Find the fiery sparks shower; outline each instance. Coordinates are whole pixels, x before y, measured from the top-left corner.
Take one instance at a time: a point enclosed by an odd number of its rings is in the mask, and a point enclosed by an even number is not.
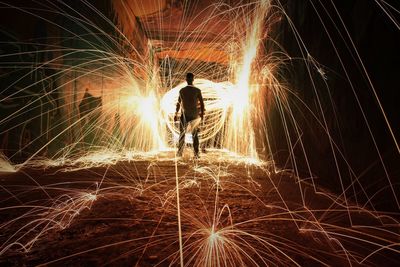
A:
[[[215,83],[211,81],[203,79],[196,79],[195,84],[202,92],[203,97],[207,110],[203,121],[200,127],[201,130],[199,134],[200,138],[200,142],[206,142],[213,138],[215,139],[216,135],[221,132],[227,119],[227,115],[228,111],[233,105],[229,97],[233,92],[231,83],[227,82]],[[186,83],[181,83],[166,93],[161,100],[161,107],[164,119],[166,122],[168,127],[173,134],[176,141],[179,135],[179,127],[173,120],[175,112],[175,107],[178,100],[179,90],[186,86]],[[187,141],[191,142],[191,137],[189,133],[188,136]]]
[[[357,1],[340,4],[329,1],[309,0],[305,2],[270,0],[197,1],[169,0],[35,1],[0,1],[1,21],[0,88],[0,265],[76,265],[195,266],[374,266],[399,264],[399,211],[398,154],[394,114],[386,96],[391,76],[380,77],[371,51],[362,46],[369,35],[363,19],[393,29],[390,36],[397,36],[399,7],[387,1],[375,0],[365,6]],[[192,158],[190,129],[186,134],[187,147],[182,158],[176,158],[176,147],[180,129],[174,117],[179,90],[185,86],[184,78],[187,71],[195,74],[194,86],[201,89],[205,104],[205,116],[198,124],[201,152],[200,160]],[[345,16],[349,5],[363,14],[360,21]]]

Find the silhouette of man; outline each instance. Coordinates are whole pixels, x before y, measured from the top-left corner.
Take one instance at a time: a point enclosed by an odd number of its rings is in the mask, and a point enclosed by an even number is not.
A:
[[[181,157],[183,152],[185,141],[185,135],[187,128],[189,124],[194,124],[195,120],[200,116],[201,119],[203,119],[204,113],[204,104],[202,96],[200,89],[193,86],[194,77],[194,73],[186,73],[186,80],[188,85],[180,90],[176,107],[176,111],[174,119],[176,122],[178,119],[178,113],[182,105],[182,113],[180,119],[180,132],[178,146],[178,151],[177,155]],[[199,158],[199,150],[198,127],[193,125],[191,131],[192,131],[193,145],[195,158]],[[197,103],[200,102],[200,111],[197,104]]]

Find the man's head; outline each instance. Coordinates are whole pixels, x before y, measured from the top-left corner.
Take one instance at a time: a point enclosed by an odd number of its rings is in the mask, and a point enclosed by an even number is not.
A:
[[[189,85],[193,84],[194,78],[194,74],[189,72],[189,73],[186,74],[186,80]]]

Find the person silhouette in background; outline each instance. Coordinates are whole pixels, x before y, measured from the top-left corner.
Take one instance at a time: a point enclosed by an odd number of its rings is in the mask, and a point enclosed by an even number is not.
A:
[[[193,85],[194,77],[194,73],[187,73],[186,76],[187,86],[183,88],[179,91],[178,101],[176,107],[176,112],[174,117],[174,121],[178,121],[178,112],[182,106],[182,113],[180,117],[180,132],[178,144],[178,149],[177,156],[180,157],[182,156],[185,142],[185,134],[189,125],[191,126],[191,130],[192,134],[194,154],[195,158],[199,158],[199,149],[198,126],[201,118],[202,121],[204,115],[204,104],[202,95],[201,90]],[[198,101],[200,104],[200,111],[197,105]]]
[[[97,131],[97,127],[101,113],[102,103],[102,97],[96,97],[90,93],[88,88],[86,88],[82,99],[79,105],[79,111],[81,119],[81,132],[83,136],[84,145],[89,146],[94,145],[98,135]]]

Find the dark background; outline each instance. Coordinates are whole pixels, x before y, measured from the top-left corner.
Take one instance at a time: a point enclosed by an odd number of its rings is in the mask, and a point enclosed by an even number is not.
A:
[[[297,142],[292,156],[288,151],[281,114],[275,109],[270,117],[273,142],[272,149],[279,166],[297,167],[302,177],[315,176],[317,182],[340,194],[346,189],[346,196],[353,201],[380,209],[399,210],[393,195],[399,195],[399,154],[371,86],[368,81],[368,75],[383,108],[397,140],[399,136],[399,119],[398,98],[400,66],[400,36],[398,27],[389,18],[375,1],[354,0],[356,1],[285,1],[281,2],[288,16],[291,20],[306,48],[299,46],[288,21],[284,19],[276,33],[276,38],[292,59],[282,71],[283,81],[289,83],[293,92],[289,94],[289,100],[305,149]],[[296,132],[293,123],[288,123],[291,142],[295,144],[299,136]],[[335,145],[333,150],[325,130],[315,120],[323,121],[324,114],[327,128]],[[398,22],[400,17],[398,12],[391,10],[391,14]],[[399,10],[399,1],[387,1],[392,5]],[[312,60],[307,60],[307,53],[320,64],[312,64]],[[322,67],[326,77],[321,76],[318,67]],[[319,107],[318,101],[322,104],[322,111]],[[289,119],[287,111],[283,116]],[[311,175],[306,160],[307,158],[311,171]],[[335,163],[335,156],[338,163],[338,169]],[[390,182],[395,191],[390,188]],[[298,97],[305,103],[299,102]]]

